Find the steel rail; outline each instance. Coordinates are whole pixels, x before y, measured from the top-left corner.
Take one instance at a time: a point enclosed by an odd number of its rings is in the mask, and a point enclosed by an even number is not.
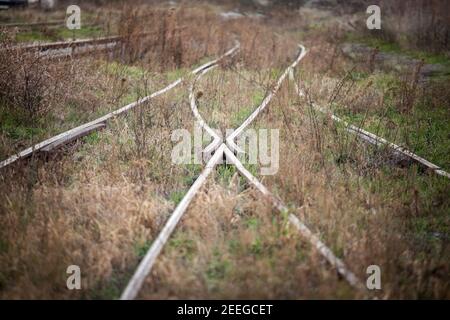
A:
[[[248,127],[248,126],[267,106],[279,90],[286,77],[298,64],[304,57],[307,52],[304,46],[299,45],[300,51],[294,62],[288,67],[285,70],[276,83],[274,87],[261,103],[245,121],[225,139],[226,143],[230,149],[237,153],[241,154],[245,152],[233,141]],[[219,147],[223,140],[212,128],[208,126],[198,111],[194,92],[195,84],[201,77],[213,68],[207,68],[198,74],[195,80],[190,87],[189,95],[191,108],[200,125],[214,140],[204,149],[203,153],[210,154]]]
[[[191,202],[217,164],[222,161],[223,151],[226,146],[222,144],[209,161],[204,169],[178,205],[168,220],[149,250],[147,252],[143,259],[139,264],[136,271],[123,292],[120,298],[122,300],[130,300],[135,299],[145,280],[151,271],[156,260],[162,249]]]
[[[299,220],[297,216],[290,214],[289,220],[299,231],[326,259],[332,266],[336,268],[341,275],[347,280],[349,284],[356,288],[361,289],[362,285],[355,275],[350,271],[340,259],[336,257],[333,253],[324,243],[320,241],[319,237],[312,233],[308,227]],[[295,61],[289,66],[278,80],[276,85],[272,91],[247,119],[243,123],[240,127],[231,133],[228,137],[232,139],[239,136],[245,129],[269,103],[271,99],[279,89],[286,76],[291,75],[294,69],[307,53],[305,46],[299,45],[300,51]],[[231,162],[253,185],[265,195],[269,196],[277,209],[282,212],[287,211],[287,207],[278,199],[273,196],[268,189],[257,180],[241,163],[234,154],[237,150],[232,148],[227,138],[227,146],[224,150],[228,164],[230,160]],[[195,101],[194,89],[194,85],[197,80],[213,68],[212,67],[204,70],[197,75],[196,79],[190,88],[191,108],[195,117],[200,124],[214,139],[212,143],[206,148],[204,152],[214,146],[218,143],[222,143],[222,139],[218,136],[212,128],[208,126],[201,115],[198,111]]]
[[[205,69],[197,75],[196,79],[192,83],[189,89],[189,97],[191,109],[198,123],[214,140],[203,150],[203,154],[210,154],[219,147],[223,140],[206,122],[201,115],[198,110],[198,109],[194,92],[195,83],[205,74],[209,71],[215,68],[217,65]]]
[[[445,177],[450,178],[450,173],[447,172],[440,167],[434,164],[422,157],[412,152],[406,148],[393,143],[383,138],[363,129],[352,124],[340,118],[329,111],[313,102],[312,101],[311,105],[314,109],[324,114],[330,115],[331,118],[336,122],[340,123],[345,127],[347,132],[354,134],[361,138],[363,140],[376,146],[386,146],[393,150],[394,154],[395,153],[413,160],[415,162],[441,176]],[[300,88],[294,78],[293,72],[290,75],[291,80],[294,82],[296,92],[300,96],[305,96],[305,92]]]
[[[239,172],[254,186],[265,195],[270,197],[276,208],[282,212],[288,212],[287,207],[279,200],[272,195],[269,190],[256,179],[243,165],[234,154],[235,150],[231,151],[227,144],[221,143],[198,178],[190,188],[187,193],[168,220],[160,233],[144,257],[121,296],[120,300],[130,300],[136,298],[146,278],[150,273],[155,262],[158,256],[183,215],[187,210],[190,203],[213,169],[225,156],[228,163],[235,165]],[[299,220],[297,216],[290,214],[289,221],[297,228],[301,235],[307,239],[344,278],[349,284],[358,289],[364,288],[358,279],[345,265],[342,260],[336,257],[330,249],[304,224]],[[256,117],[265,107],[269,103],[271,98],[278,90],[287,74],[296,66],[306,53],[305,47],[300,46],[301,51],[295,62],[289,67],[286,70],[277,82],[277,86],[265,100],[266,102],[257,108],[258,112],[250,115],[239,128],[234,131],[229,137],[237,137]],[[194,85],[190,85],[190,93],[191,109],[195,117],[201,125],[214,139],[210,146],[222,140],[204,120],[197,108],[193,92]],[[193,82],[210,70],[215,66],[211,66],[202,70]]]
[[[260,112],[264,110],[279,90],[282,84],[286,77],[298,64],[306,55],[307,51],[303,45],[299,45],[300,51],[297,57],[293,63],[285,70],[278,80],[275,86],[262,102],[244,122],[226,138],[226,142],[232,151],[236,152],[240,151],[236,144],[234,140],[243,132],[254,119],[258,116]]]
[[[337,258],[333,252],[321,241],[319,237],[310,230],[297,216],[292,213],[289,213],[289,222],[294,225],[303,237],[307,239],[324,258],[334,267],[335,267],[340,275],[345,278],[350,285],[360,290],[364,288],[359,279],[355,276],[353,272],[349,270],[341,259]],[[270,199],[276,209],[281,213],[285,212],[288,213],[289,209],[264,186],[257,178],[252,175],[236,157],[232,151],[228,148],[225,148],[224,152],[228,163],[235,165],[236,169],[257,189],[264,195]]]
[[[200,72],[199,72],[189,88],[189,94],[190,106],[193,113],[199,124],[214,140],[204,149],[202,153],[209,156],[211,154],[218,148],[223,141],[223,138],[218,135],[215,130],[210,127],[203,118],[198,110],[197,104],[194,92],[195,85],[198,80],[204,75],[208,72],[218,66],[216,64],[204,69]],[[230,56],[230,57],[234,55],[237,51],[236,49]],[[240,153],[242,151],[239,149]]]
[[[9,50],[26,50],[33,51],[31,50],[41,51],[54,50],[59,49],[63,49],[75,46],[81,46],[91,44],[96,44],[109,43],[120,40],[124,37],[118,36],[111,36],[109,37],[91,38],[85,39],[81,39],[66,41],[61,41],[40,43],[36,43],[12,46]],[[5,50],[4,48],[1,50]]]
[[[129,37],[123,36],[111,36],[107,37],[104,37],[72,40],[41,43],[23,44],[16,45],[8,48],[0,48],[0,51],[3,50],[29,51],[39,53],[42,58],[52,59],[71,56],[76,56],[94,51],[103,50],[110,50],[115,48],[121,43],[126,42]],[[145,37],[154,33],[143,32],[135,35],[131,35],[130,37]],[[78,52],[74,50],[78,49],[79,51],[84,48],[88,50]],[[60,52],[63,50],[70,50],[70,52]]]
[[[83,130],[92,126],[105,122],[142,104],[153,98],[154,98],[172,89],[177,86],[185,80],[185,77],[181,77],[164,88],[134,102],[94,120],[59,134],[34,145],[0,162],[0,169],[1,169],[17,161],[17,160],[25,158],[31,155],[35,152],[52,143]],[[240,45],[237,41],[234,47],[221,56],[194,69],[191,74],[195,75],[204,69],[218,63],[218,62],[226,57],[231,55],[240,48]]]
[[[120,298],[122,300],[128,300],[135,299],[145,280],[151,271],[154,264],[159,254],[194,197],[216,165],[222,161],[223,154],[223,150],[226,146],[222,144],[208,162],[205,168],[188,191],[176,208],[153,243],[151,247],[147,252],[143,259],[139,264],[136,271],[127,285]],[[190,93],[189,98],[191,102],[191,109],[194,115],[201,124],[215,140],[222,140],[206,123],[199,112],[195,102],[195,98],[193,94],[195,79],[190,87]],[[240,49],[240,43],[236,41],[235,46],[219,58],[209,63],[209,66],[203,66],[194,70],[193,73],[200,75],[204,74],[209,70],[215,68],[222,59],[233,55]]]

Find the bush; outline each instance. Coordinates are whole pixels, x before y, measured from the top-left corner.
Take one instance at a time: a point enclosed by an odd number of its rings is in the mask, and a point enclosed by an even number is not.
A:
[[[38,57],[35,53],[26,51],[14,42],[9,34],[2,33],[0,40],[0,103],[5,107],[21,116],[26,120],[35,120],[48,112],[50,105],[50,101],[54,98],[56,86],[59,80],[50,62]]]

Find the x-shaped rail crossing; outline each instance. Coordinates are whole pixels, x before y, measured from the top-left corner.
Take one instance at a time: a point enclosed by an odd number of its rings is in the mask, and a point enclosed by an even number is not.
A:
[[[235,141],[239,136],[267,106],[279,90],[283,82],[305,56],[307,51],[303,46],[299,45],[300,51],[296,59],[283,73],[262,102],[242,124],[224,139],[217,134],[204,120],[198,110],[194,93],[195,81],[218,65],[218,61],[198,73],[190,88],[189,96],[191,109],[200,126],[214,139],[203,151],[204,154],[213,154],[203,170],[174,211],[139,265],[136,271],[121,296],[122,300],[134,299],[137,295],[164,246],[193,199],[215,167],[222,162],[225,156],[228,164],[235,166],[239,173],[247,179],[254,187],[271,200],[275,208],[281,212],[289,212],[288,208],[277,198],[255,177],[248,171],[234,154],[243,152],[237,145]],[[306,238],[331,265],[336,268],[339,273],[349,284],[358,289],[363,289],[361,282],[329,248],[294,214],[290,212],[289,220],[298,230],[301,235]],[[234,48],[227,52],[228,56],[234,55],[239,49],[241,45],[237,44]]]

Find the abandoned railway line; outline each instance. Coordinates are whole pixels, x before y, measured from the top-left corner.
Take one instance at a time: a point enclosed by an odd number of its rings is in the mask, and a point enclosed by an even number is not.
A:
[[[105,115],[101,117],[50,138],[32,146],[0,162],[0,169],[8,166],[17,161],[28,157],[42,150],[47,146],[47,151],[52,150],[51,146],[60,146],[64,144],[80,138],[88,134],[94,130],[101,128],[99,125],[103,124],[112,118],[128,111],[146,102],[151,99],[163,94],[181,84],[185,80],[183,77],[176,80],[164,88],[160,90]],[[216,59],[206,63],[194,69],[191,74],[197,74],[206,68],[217,63],[219,61],[225,57],[231,55],[237,48],[236,46],[222,56]]]
[[[14,54],[23,54],[21,53],[34,54],[39,59],[54,60],[81,57],[89,54],[103,52],[110,52],[114,50],[124,51],[126,46],[127,38],[122,36],[107,36],[105,37],[83,39],[78,39],[65,41],[47,42],[41,43],[21,44],[4,48],[0,48],[0,50],[6,50]],[[133,36],[136,38],[143,38],[152,34],[143,32]]]
[[[122,295],[120,299],[125,300],[136,298],[146,278],[151,271],[152,267],[167,241],[179,222],[191,202],[215,167],[222,161],[225,155],[227,163],[234,165],[237,169],[250,183],[254,187],[271,200],[275,208],[281,212],[289,212],[288,208],[278,199],[255,177],[247,170],[234,154],[234,152],[242,152],[236,145],[235,140],[256,117],[266,108],[274,96],[279,90],[283,82],[291,70],[295,68],[306,53],[306,49],[300,45],[300,52],[295,60],[283,73],[272,90],[263,101],[245,121],[234,131],[227,137],[225,143],[204,120],[199,112],[195,102],[194,85],[190,86],[190,95],[191,109],[196,120],[200,123],[201,127],[213,137],[213,141],[209,146],[204,149],[204,153],[214,151],[214,155],[210,159],[201,173],[180,203],[178,205],[169,219],[141,262]],[[355,275],[347,268],[343,261],[336,257],[334,253],[303,223],[302,223],[295,214],[289,213],[289,220],[298,230],[300,234],[310,242],[318,251],[346,280],[349,284],[358,289],[363,289],[362,285]],[[198,73],[197,80],[208,71],[213,69],[216,65],[212,65]]]
[[[329,115],[332,120],[343,125],[348,133],[355,135],[363,141],[376,147],[384,147],[390,150],[393,155],[399,160],[403,159],[407,159],[432,172],[438,175],[450,178],[450,174],[437,165],[416,154],[404,147],[400,146],[385,139],[350,123],[331,113],[323,107],[318,105],[314,102],[310,102],[313,109],[323,114]],[[306,97],[305,91],[300,88],[298,84],[294,79],[293,73],[291,73],[290,77],[295,87],[297,94],[302,97]]]
[[[263,100],[245,120],[230,134],[223,138],[205,121],[198,109],[195,93],[196,82],[203,76],[218,66],[222,60],[232,57],[237,54],[240,48],[240,42],[221,56],[198,67],[190,72],[195,78],[189,87],[189,97],[190,107],[193,115],[205,132],[214,139],[202,152],[206,155],[210,155],[208,161],[203,170],[174,210],[140,263],[120,298],[124,300],[135,299],[138,295],[146,278],[151,274],[152,268],[159,255],[191,203],[215,169],[225,159],[228,164],[234,165],[239,173],[257,190],[265,197],[269,199],[277,211],[288,214],[289,222],[296,228],[303,239],[307,240],[322,256],[350,285],[358,290],[362,290],[363,286],[360,280],[346,265],[344,261],[337,257],[329,247],[304,223],[277,197],[243,166],[236,155],[244,152],[236,145],[236,140],[251,123],[266,109],[287,78],[294,81],[293,72],[307,53],[306,47],[299,45],[299,52],[293,63],[286,68]],[[35,153],[42,153],[51,152],[59,147],[97,130],[103,129],[106,125],[107,121],[131,110],[151,99],[161,95],[176,87],[185,81],[187,77],[181,77],[158,91],[94,120],[45,140],[14,155],[0,163],[0,170],[17,161],[31,156]],[[19,48],[28,51],[33,51],[51,58],[68,56],[100,50],[106,50],[116,47],[121,41],[121,37],[106,37],[108,38],[82,40],[25,46]],[[438,166],[402,147],[346,122],[335,115],[331,115],[333,120],[344,125],[349,133],[355,134],[366,142],[378,146],[382,145],[391,148],[393,152],[409,158],[439,175],[450,178],[450,175]],[[299,96],[304,96],[305,92],[294,82]],[[329,113],[323,108],[314,104],[315,109],[324,113]]]
[[[37,43],[22,45],[0,49],[1,50],[7,50],[16,53],[24,53],[33,54],[40,59],[57,59],[72,58],[81,56],[95,52],[111,51],[119,47],[122,41],[122,37],[118,36],[112,36],[110,37],[105,37],[89,39],[81,39],[70,41],[62,41],[46,43]]]

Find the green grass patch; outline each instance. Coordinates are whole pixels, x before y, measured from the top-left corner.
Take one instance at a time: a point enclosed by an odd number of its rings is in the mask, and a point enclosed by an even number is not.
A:
[[[190,236],[184,233],[178,233],[171,239],[170,239],[168,244],[170,248],[176,250],[177,252],[177,256],[183,258],[190,260],[194,255],[196,251],[196,246],[194,240],[192,240]]]
[[[93,145],[97,144],[101,141],[100,134],[98,131],[94,131],[88,135],[84,137],[83,136],[83,141],[86,143]]]
[[[135,254],[139,259],[142,259],[150,248],[153,243],[153,240],[147,240],[147,241],[136,243],[134,248]]]
[[[112,61],[114,62],[109,62],[104,64],[102,67],[103,71],[107,73],[108,74],[116,76],[127,77],[137,80],[144,78],[148,75],[148,71],[140,67],[136,66],[127,65],[119,63],[120,62]]]
[[[254,217],[249,217],[245,222],[246,227],[253,230],[257,230],[260,224],[260,220],[258,218]]]
[[[167,80],[171,82],[172,82],[186,75],[187,71],[185,68],[179,68],[177,69],[171,70],[166,73]]]
[[[82,26],[81,29],[75,30],[70,30],[64,27],[65,28],[58,29],[57,33],[57,37],[59,38],[66,39],[73,39],[92,38],[96,38],[105,36],[105,33],[100,26]]]
[[[190,163],[192,164],[186,164],[184,167],[185,174],[183,176],[182,180],[184,185],[190,187],[195,181],[200,174],[202,170],[202,165],[198,164]]]
[[[423,105],[417,105],[414,109],[411,114],[400,114],[394,107],[389,106],[382,112],[354,113],[346,109],[337,109],[337,114],[349,122],[368,131],[384,138],[391,142],[407,147],[411,151],[443,168],[448,170],[450,167],[450,139],[449,135],[450,129],[450,110],[443,108],[435,109],[431,110]]]
[[[444,54],[438,54],[419,50],[415,50],[402,47],[400,44],[394,42],[390,42],[376,37],[364,35],[364,36],[353,34],[347,34],[346,41],[362,43],[363,44],[373,48],[377,48],[382,52],[399,54],[407,56],[411,58],[423,60],[426,64],[441,64],[447,67],[450,72],[450,58]]]
[[[34,138],[43,136],[45,132],[43,128],[40,125],[40,121],[36,121],[33,125],[30,121],[26,120],[26,116],[21,114],[3,109],[0,113],[0,128],[2,132],[12,140],[28,140]]]
[[[217,168],[217,175],[219,180],[221,184],[226,185],[228,185],[230,182],[233,176],[237,171],[235,166],[233,165],[219,165]]]
[[[235,127],[237,127],[241,125],[243,121],[248,118],[253,111],[253,108],[251,107],[241,107],[234,115],[233,113],[232,121],[232,125]]]
[[[372,193],[381,196],[385,203],[389,203],[400,200],[403,205],[403,210],[396,213],[400,216],[398,218],[409,241],[414,241],[424,250],[435,250],[439,252],[439,246],[447,241],[450,234],[450,201],[448,195],[450,192],[450,181],[446,178],[432,173],[426,174],[422,173],[415,165],[413,167],[400,171],[396,168],[384,167],[381,172],[377,176],[370,178],[363,178],[359,187],[363,187]]]
[[[233,126],[236,127],[240,126],[244,120],[245,121],[254,111],[255,107],[259,106],[264,99],[265,97],[264,93],[260,89],[253,94],[252,99],[252,106],[243,107],[239,109],[236,113],[233,114],[232,123]]]
[[[128,278],[123,274],[116,272],[114,272],[112,276],[109,278],[107,283],[102,283],[97,285],[97,287],[89,291],[87,295],[87,299],[100,300],[115,300],[119,298],[125,285]],[[128,276],[131,277],[131,274]]]
[[[223,256],[218,249],[215,249],[214,251],[212,260],[211,260],[207,269],[206,272],[207,279],[211,281],[224,279],[227,275],[231,268],[231,262],[226,259]]]
[[[17,34],[16,37],[16,41],[21,42],[26,42],[45,41],[52,41],[56,40],[55,37],[50,36],[43,33],[39,31],[34,30],[30,30],[32,31],[22,32]]]
[[[447,154],[450,154],[450,110],[445,104],[439,105],[433,105],[429,98],[417,99],[411,111],[407,112],[401,112],[396,104],[398,104],[399,89],[401,85],[399,78],[390,73],[384,73],[381,72],[371,75],[357,84],[363,86],[369,81],[373,81],[376,88],[384,92],[384,104],[383,108],[373,108],[368,107],[361,111],[354,111],[342,105],[333,105],[334,112],[348,122],[386,139],[391,142],[404,146],[420,156],[447,170],[450,169],[450,159]]]
[[[187,191],[185,190],[179,190],[172,192],[169,196],[169,200],[175,204],[176,205],[178,205],[181,201],[185,195]]]

